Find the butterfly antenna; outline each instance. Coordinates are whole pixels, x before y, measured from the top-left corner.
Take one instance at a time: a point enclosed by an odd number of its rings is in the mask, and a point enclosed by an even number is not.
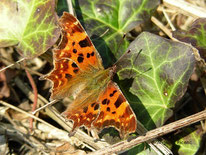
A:
[[[125,57],[125,55],[131,52],[131,49],[130,49],[120,57],[113,65],[114,66]]]
[[[138,58],[142,51],[142,49],[140,49],[134,61],[135,62],[136,62]],[[130,71],[129,76],[131,79],[132,72],[132,68],[134,68],[134,63],[132,63],[132,67]],[[140,74],[142,74],[141,72]],[[143,73],[144,73],[144,72],[143,71]]]
[[[151,70],[153,68],[151,67],[146,70],[136,75],[136,77],[141,75]],[[132,68],[129,75],[130,78],[132,78],[132,75],[131,77],[132,73]]]
[[[115,52],[118,52],[120,48],[120,46],[123,42],[126,36],[126,33],[124,33],[123,36],[120,41],[118,45],[117,51]]]
[[[98,37],[100,38],[103,37],[109,30],[110,29],[106,29],[106,31],[102,34]]]
[[[153,68],[151,67],[146,70],[142,72],[135,76],[137,76],[141,75],[151,70]],[[136,61],[142,51],[142,48],[138,53],[136,57],[134,63]],[[132,74],[132,69],[134,66],[133,64],[132,67],[130,71],[129,77],[132,78],[131,76]]]
[[[122,57],[123,59],[125,55],[131,52],[131,49],[130,49],[120,57],[114,64],[115,66],[121,59],[122,61]],[[118,50],[117,48],[116,53],[118,52],[122,43],[126,36],[126,33],[124,33],[124,34],[118,45]]]

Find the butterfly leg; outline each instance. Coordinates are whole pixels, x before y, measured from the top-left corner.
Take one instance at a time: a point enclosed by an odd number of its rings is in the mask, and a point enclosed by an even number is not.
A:
[[[72,129],[69,133],[68,136],[69,134],[69,138],[70,137],[74,136],[77,131],[77,127],[76,129]]]

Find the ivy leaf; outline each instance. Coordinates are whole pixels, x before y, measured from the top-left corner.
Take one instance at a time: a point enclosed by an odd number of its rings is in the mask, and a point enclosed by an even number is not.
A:
[[[67,0],[58,0],[57,5],[57,12],[60,17],[62,15],[64,11],[69,12],[68,5],[67,4]]]
[[[185,155],[194,155],[196,153],[200,146],[201,137],[202,133],[199,129],[193,130],[195,129],[191,127],[187,127],[181,132],[173,137],[174,143],[175,143],[173,148],[173,152],[176,154]]]
[[[157,155],[157,154],[153,149],[149,148],[148,144],[147,143],[144,143],[140,144],[136,146],[128,151],[127,155],[138,155],[136,154],[141,155]]]
[[[173,32],[173,36],[179,40],[187,43],[191,43],[193,46],[199,50],[201,57],[205,59],[206,61],[206,18],[200,18],[196,20],[195,20],[193,24],[191,26],[188,31],[177,31]]]
[[[1,0],[0,11],[0,47],[16,46],[17,49],[22,56],[26,58],[32,58],[37,56],[43,53],[55,43],[59,37],[60,33],[60,30],[57,25],[57,17],[55,11],[55,0],[29,0],[31,1],[25,0]]]
[[[109,0],[103,0],[105,1],[98,0],[94,1],[90,0],[79,0],[77,1],[73,0],[74,7],[78,18],[86,29],[87,32],[91,38],[94,43],[95,47],[97,48],[101,55],[105,66],[111,65],[117,59],[124,53],[130,43],[126,40],[127,39],[123,40],[123,34],[128,32],[137,26],[145,21],[149,20],[153,11],[157,6],[159,4],[159,0],[117,0],[113,1]],[[118,50],[119,46],[121,48]]]
[[[132,51],[125,55],[117,64],[118,75],[120,79],[126,81],[128,85],[132,84],[129,90],[131,93],[139,98],[142,104],[140,107],[138,104],[138,109],[134,109],[137,115],[137,119],[143,123],[147,129],[153,129],[151,128],[162,126],[167,119],[173,114],[172,108],[174,107],[176,102],[183,96],[186,90],[188,83],[190,77],[193,71],[195,64],[195,59],[193,55],[193,52],[191,47],[181,43],[171,41],[147,32],[143,32],[132,42],[128,48]],[[143,51],[140,54],[139,51]]]

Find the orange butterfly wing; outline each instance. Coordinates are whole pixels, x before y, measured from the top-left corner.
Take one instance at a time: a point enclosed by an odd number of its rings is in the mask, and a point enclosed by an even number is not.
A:
[[[61,99],[72,95],[76,95],[74,101],[70,104],[68,106],[67,110],[63,114],[66,118],[73,121],[73,131],[79,127],[84,126],[88,128],[94,127],[99,131],[106,127],[112,126],[119,130],[122,137],[130,133],[135,132],[136,128],[136,117],[127,101],[118,87],[114,82],[110,81],[105,83],[102,90],[93,90],[84,82],[90,82],[97,79],[92,79],[93,75],[96,75],[104,77],[110,76],[111,69],[104,70],[101,58],[95,48],[85,31],[82,27],[78,20],[72,15],[68,13],[64,13],[60,20],[60,24],[63,30],[63,37],[58,49],[54,51],[54,70],[43,78],[51,80],[53,84],[51,99]],[[102,75],[98,74],[102,71]]]
[[[114,82],[110,81],[107,87],[103,91],[97,100],[92,102],[87,106],[85,106],[81,108],[70,111],[69,109],[63,113],[63,114],[65,118],[73,120],[74,125],[73,126],[73,131],[77,128],[81,126],[86,126],[84,127],[91,128],[92,126],[95,128],[100,132],[103,128],[112,126],[116,128],[116,129],[120,131],[120,136],[123,137],[127,136],[130,133],[132,133],[136,131],[136,117],[129,104],[117,85]]]
[[[83,70],[89,69],[88,68],[88,66],[92,66],[96,68],[97,69],[102,68],[100,69],[104,69],[102,65],[102,60],[91,41],[86,32],[77,19],[72,15],[68,13],[64,12],[63,16],[60,19],[60,24],[65,33],[64,32],[64,36],[62,44],[60,47],[60,49],[55,51],[55,58],[58,59],[67,58],[71,59]]]
[[[90,39],[81,25],[77,19],[72,15],[68,13],[64,12],[63,16],[59,20],[61,26],[63,30],[63,34],[61,42],[58,49],[54,50],[54,68],[52,72],[47,75],[43,76],[42,79],[50,79],[53,83],[53,88],[51,89],[52,93],[50,99],[61,99],[72,95],[75,93],[70,89],[77,89],[73,87],[76,83],[76,87],[78,87],[78,83],[74,80],[73,80],[76,76],[82,72],[85,72],[103,70],[104,68],[102,65],[102,60]]]
[[[121,137],[123,137],[127,135],[136,131],[136,127],[137,123],[136,117],[134,113],[126,99],[119,88],[114,82],[110,81],[110,82],[104,92],[99,98],[100,108],[100,112],[97,118],[93,123],[93,126],[100,131],[101,130],[106,127],[108,127],[112,126],[121,132],[120,133]]]
[[[82,107],[77,109],[71,110],[73,111],[67,110],[62,114],[66,119],[74,121],[73,122],[73,127],[72,132],[79,127],[84,126],[88,128],[89,129],[91,128],[92,124],[93,121],[98,117],[99,113],[99,103],[96,103],[95,101],[91,103],[87,106]]]

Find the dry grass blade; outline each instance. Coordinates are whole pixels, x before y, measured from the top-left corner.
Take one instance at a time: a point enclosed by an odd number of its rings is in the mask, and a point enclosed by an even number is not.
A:
[[[25,58],[23,58],[21,59],[16,62],[5,67],[1,69],[0,68],[0,72],[1,72],[13,66],[17,63],[19,63],[25,60]]]
[[[24,114],[27,115],[27,116],[39,121],[40,122],[45,124],[51,127],[53,126],[51,125],[50,124],[35,116],[27,112],[25,112],[25,111],[20,109],[16,107],[1,100],[0,99],[0,104],[1,104],[14,110]]]
[[[183,0],[163,0],[163,4],[166,6],[170,7],[170,8],[172,7],[178,11],[186,15],[191,16],[197,18],[206,17],[206,13],[205,9],[202,8],[191,4],[192,3],[189,3]]]
[[[158,19],[153,16],[152,15],[151,21],[157,25],[165,34],[168,34],[166,35],[172,39],[172,40],[177,41],[179,41],[173,37],[171,31],[161,23]]]

